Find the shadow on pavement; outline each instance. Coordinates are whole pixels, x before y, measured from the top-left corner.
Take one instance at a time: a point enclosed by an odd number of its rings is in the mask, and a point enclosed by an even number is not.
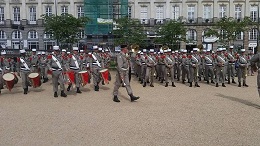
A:
[[[227,96],[222,94],[218,94],[215,96],[217,96],[233,101],[238,102],[245,105],[253,107],[257,109],[260,109],[260,105],[255,104],[249,101],[245,100],[230,96]]]

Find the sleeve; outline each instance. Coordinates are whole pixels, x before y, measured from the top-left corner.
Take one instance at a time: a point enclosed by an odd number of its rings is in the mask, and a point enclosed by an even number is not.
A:
[[[122,56],[118,54],[117,57],[117,68],[119,72],[120,75],[124,72],[123,67],[123,60]]]

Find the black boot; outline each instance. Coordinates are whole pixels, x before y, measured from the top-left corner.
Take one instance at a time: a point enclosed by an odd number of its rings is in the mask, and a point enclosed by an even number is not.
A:
[[[160,83],[163,83],[163,79],[162,78]]]
[[[190,82],[190,86],[188,87],[192,87],[192,82]]]
[[[98,86],[95,86],[94,89],[95,91],[99,91],[99,90]]]
[[[236,84],[235,80],[233,79],[232,78],[232,83],[235,84]]]
[[[55,98],[59,96],[58,95],[57,92],[54,92],[54,96]]]
[[[248,85],[244,82],[243,81],[243,86],[248,87]]]
[[[70,91],[71,85],[70,83],[68,87],[67,86],[67,91]]]
[[[24,94],[27,94],[28,92],[28,88],[24,88]]]
[[[105,85],[104,80],[102,80],[102,85]]]
[[[238,87],[241,87],[241,82],[238,82]]]
[[[182,83],[185,84],[185,80],[182,80]]]
[[[146,82],[144,82],[143,87],[146,87]]]
[[[211,82],[212,84],[216,84],[215,83],[212,79]]]
[[[178,76],[177,81],[180,81],[180,78]]]
[[[81,94],[82,93],[79,88],[78,86],[77,89],[76,93],[80,93]]]
[[[168,82],[166,82],[165,87],[168,87]]]
[[[216,87],[219,87],[218,83],[216,83]]]
[[[230,84],[230,79],[228,79],[228,84]]]
[[[116,102],[120,102],[120,101],[116,95],[114,95],[113,101]]]
[[[67,97],[67,96],[63,90],[61,92],[61,97]]]
[[[226,87],[224,83],[222,83],[222,87]]]
[[[48,78],[43,78],[43,83],[46,83],[48,80]]]
[[[132,94],[128,95],[130,96],[131,102],[132,102],[139,99],[141,97],[136,97]]]
[[[197,84],[199,83],[195,83],[196,88],[197,87],[201,87]]]
[[[207,84],[209,84],[209,80],[207,80]]]
[[[173,81],[172,83],[172,87],[176,87]]]
[[[201,81],[201,77],[199,77],[199,81]]]
[[[141,80],[140,84],[143,84],[143,80]]]
[[[150,87],[154,87],[154,85],[152,84],[150,84]]]

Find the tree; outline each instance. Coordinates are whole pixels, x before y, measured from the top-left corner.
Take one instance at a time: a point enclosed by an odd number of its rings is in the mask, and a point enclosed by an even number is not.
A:
[[[145,42],[146,36],[144,31],[144,27],[141,24],[139,20],[131,19],[130,19],[126,17],[122,17],[124,18],[117,19],[116,22],[116,29],[113,30],[113,34],[115,37],[115,45],[126,44],[129,46],[132,45],[145,46]]]
[[[219,21],[211,28],[205,33],[205,36],[215,36],[219,38],[219,42],[222,43],[223,46],[228,46],[236,40],[237,36],[241,34],[241,32],[244,32],[248,30],[248,26],[252,23],[249,17],[246,17],[242,20],[238,20],[231,17],[228,18],[224,17]]]
[[[48,34],[52,34],[52,38],[56,40],[57,40],[58,45],[60,43],[63,45],[71,46],[78,41],[78,34],[84,27],[85,23],[88,22],[89,19],[86,17],[75,18],[73,15],[69,14],[65,14],[63,15],[58,16],[54,15],[48,16],[47,15],[43,15],[45,31]]]
[[[186,39],[186,29],[182,23],[174,20],[170,20],[170,21],[165,23],[165,24],[161,26],[157,29],[157,33],[158,37],[157,36],[156,42],[158,42],[164,45],[166,45],[172,49],[177,49],[173,46],[178,46],[178,45],[181,41],[185,41]],[[180,48],[176,48],[178,49]]]

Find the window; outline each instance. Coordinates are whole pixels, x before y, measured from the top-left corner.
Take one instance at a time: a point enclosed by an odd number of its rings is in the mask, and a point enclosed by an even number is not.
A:
[[[78,14],[78,18],[83,17],[84,17],[84,13],[83,6],[78,6],[77,8]]]
[[[148,18],[148,10],[147,6],[142,6],[141,9],[140,14],[141,12],[140,17],[141,21],[142,19],[142,23],[146,23]]]
[[[53,35],[51,34],[45,33],[44,35],[44,39],[51,39]]]
[[[164,7],[162,6],[157,6],[156,9],[156,18],[157,22],[162,22],[164,18]]]
[[[178,6],[173,6],[172,9],[173,7],[172,15],[172,19],[176,20],[179,19],[180,15],[180,7]]]
[[[82,30],[78,33],[78,36],[80,39],[84,38],[85,32],[86,31]]]
[[[188,6],[188,20],[194,20],[195,16],[195,6]]]
[[[6,33],[4,31],[0,31],[0,39],[6,39]]]
[[[12,34],[12,39],[22,39],[22,33],[20,32],[19,34],[19,31],[14,31]]]
[[[28,39],[38,39],[38,35],[36,31],[29,31],[28,35]]]
[[[188,40],[192,41],[197,40],[197,35],[195,30],[191,29],[192,30],[188,30],[187,33],[187,40]]]
[[[255,29],[252,29],[249,33],[249,40],[257,40],[257,37],[258,33],[257,29],[253,28]]]
[[[257,14],[258,14],[257,10],[258,10],[257,6],[251,6],[250,9],[250,17],[252,21],[256,22],[257,20]]]
[[[243,40],[244,37],[243,34],[244,36],[243,32],[241,32],[237,34],[236,37],[237,40]]]
[[[32,41],[28,41],[28,48],[29,50],[33,49],[37,49],[38,51],[39,47],[39,43],[37,42]]]
[[[219,17],[221,18],[226,17],[227,6],[225,5],[220,5],[219,10]]]
[[[61,6],[61,15],[68,14],[68,6]]]
[[[13,12],[14,24],[20,24],[20,7],[13,7]]]
[[[242,6],[240,5],[236,5],[235,8],[235,19],[241,19],[242,17]]]
[[[132,6],[128,6],[128,18],[131,19],[132,17]]]
[[[52,14],[52,7],[50,6],[46,6],[45,9],[45,15],[47,16],[51,16]]]
[[[0,22],[3,22],[4,20],[4,7],[0,7]]]
[[[204,19],[210,19],[211,17],[211,6],[209,5],[204,5],[203,16]]]
[[[34,6],[32,7],[30,7],[29,10],[29,20],[30,24],[36,24],[36,7]]]

